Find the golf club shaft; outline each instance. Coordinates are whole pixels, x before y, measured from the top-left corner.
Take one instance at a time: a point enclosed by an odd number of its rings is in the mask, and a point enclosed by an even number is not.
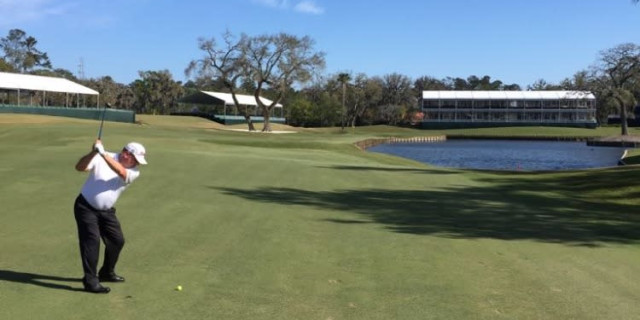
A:
[[[107,107],[109,107],[111,106],[107,103],[105,103],[105,105],[103,108],[102,114],[101,117],[101,121],[98,134],[98,140],[101,140],[103,127],[105,115]]]

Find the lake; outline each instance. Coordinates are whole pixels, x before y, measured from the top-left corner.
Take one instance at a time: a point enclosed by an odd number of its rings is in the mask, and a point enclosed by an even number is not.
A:
[[[597,147],[587,146],[585,142],[549,141],[497,140],[449,140],[441,142],[419,143],[390,143],[378,145],[367,149],[368,151],[389,154],[419,161],[435,166],[457,168],[499,170],[524,170],[528,171],[549,170],[570,170],[616,166],[623,154],[625,149],[616,147]]]

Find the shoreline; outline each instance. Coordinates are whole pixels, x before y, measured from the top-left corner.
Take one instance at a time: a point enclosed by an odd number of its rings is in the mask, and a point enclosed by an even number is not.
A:
[[[574,137],[552,136],[504,136],[482,135],[438,135],[436,136],[423,136],[403,138],[396,137],[373,139],[367,139],[355,142],[354,146],[363,151],[375,146],[386,143],[419,143],[442,142],[448,140],[460,140],[464,139],[473,140],[520,140],[543,141],[565,141],[586,142],[586,146],[605,147],[640,148],[640,137],[636,136],[621,136],[599,137]],[[629,152],[626,148],[617,165],[628,165],[623,161]]]
[[[453,135],[419,136],[403,138],[399,137],[395,137],[372,139],[367,139],[355,142],[354,145],[360,149],[365,150],[370,147],[385,143],[404,143],[427,142],[439,142],[449,140],[459,140],[463,139],[474,140],[522,140],[545,141],[565,141],[586,142],[588,146],[615,147],[636,148],[640,148],[640,137],[634,136],[593,137],[548,136],[506,136],[484,135],[473,135],[455,134]]]

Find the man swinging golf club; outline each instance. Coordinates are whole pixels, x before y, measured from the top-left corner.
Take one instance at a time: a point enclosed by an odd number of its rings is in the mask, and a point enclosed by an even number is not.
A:
[[[121,193],[140,175],[138,164],[147,164],[145,157],[145,149],[140,143],[130,142],[118,153],[106,152],[99,137],[95,142],[90,152],[79,159],[75,167],[79,171],[90,173],[74,203],[74,213],[77,224],[81,258],[84,273],[83,284],[86,291],[94,293],[110,293],[110,288],[102,286],[100,282],[124,282],[124,278],[115,273],[115,266],[124,243],[124,237],[114,206]],[[105,244],[104,260],[101,269],[97,271],[101,237]],[[99,136],[103,133],[101,124]]]

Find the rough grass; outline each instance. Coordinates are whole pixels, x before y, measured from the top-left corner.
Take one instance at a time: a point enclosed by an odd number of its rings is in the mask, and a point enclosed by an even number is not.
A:
[[[0,319],[506,319],[637,319],[639,312],[640,282],[634,280],[640,272],[639,166],[555,173],[483,172],[434,168],[413,161],[358,151],[351,143],[362,139],[393,135],[391,127],[360,128],[344,134],[333,128],[282,135],[255,134],[218,130],[195,118],[141,116],[142,126],[105,122],[104,141],[107,149],[117,150],[132,138],[147,146],[149,165],[142,168],[142,176],[122,197],[117,207],[127,240],[118,269],[128,282],[113,285],[111,294],[100,296],[82,293],[79,278],[81,274],[72,204],[85,176],[72,168],[76,160],[89,149],[98,128],[98,121],[51,121],[41,115],[19,121],[0,114],[0,157],[2,219],[0,230]],[[432,133],[399,128],[397,135],[418,136]],[[539,128],[519,129],[520,134],[534,134]],[[571,129],[553,134],[587,134]]]

